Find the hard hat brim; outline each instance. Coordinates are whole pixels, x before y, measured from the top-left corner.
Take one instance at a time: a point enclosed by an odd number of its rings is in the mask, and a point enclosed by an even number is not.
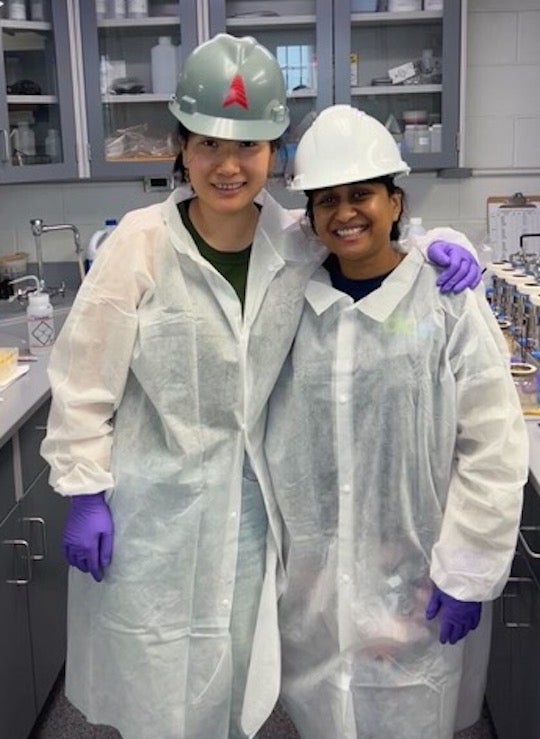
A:
[[[288,112],[282,121],[277,122],[266,120],[242,120],[210,116],[200,113],[187,113],[183,112],[174,97],[169,103],[169,109],[185,128],[196,134],[229,140],[252,141],[270,141],[278,139],[285,132],[289,125],[289,117]]]

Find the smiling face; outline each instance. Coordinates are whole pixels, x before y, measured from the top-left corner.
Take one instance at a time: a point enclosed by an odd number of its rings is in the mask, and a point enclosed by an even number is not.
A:
[[[391,244],[390,234],[393,224],[400,216],[402,203],[400,190],[390,193],[386,186],[380,182],[366,181],[320,189],[311,193],[314,230],[325,246],[338,257],[342,273],[353,279],[363,279],[384,274],[394,268],[400,259]]]
[[[199,200],[200,206],[223,215],[240,213],[251,208],[254,198],[264,186],[273,162],[273,154],[270,141],[239,141],[220,139],[191,133],[183,143],[182,158],[184,167],[189,171],[189,181]]]

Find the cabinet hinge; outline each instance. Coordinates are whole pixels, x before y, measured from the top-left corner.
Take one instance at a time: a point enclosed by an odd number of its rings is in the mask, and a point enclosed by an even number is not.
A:
[[[460,131],[457,131],[456,133],[455,144],[456,151],[459,152],[461,149],[461,135]]]
[[[87,161],[91,162],[92,160],[92,154],[90,141],[86,143],[87,153]]]

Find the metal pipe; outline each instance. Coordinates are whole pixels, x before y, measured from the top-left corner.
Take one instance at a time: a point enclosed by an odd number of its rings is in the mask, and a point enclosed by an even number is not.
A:
[[[45,286],[43,275],[43,255],[41,241],[42,234],[50,232],[69,230],[72,232],[75,246],[75,253],[79,259],[82,253],[80,233],[77,227],[72,224],[60,224],[46,225],[41,218],[30,219],[31,228],[35,243],[36,249],[37,269],[38,277],[42,290]]]

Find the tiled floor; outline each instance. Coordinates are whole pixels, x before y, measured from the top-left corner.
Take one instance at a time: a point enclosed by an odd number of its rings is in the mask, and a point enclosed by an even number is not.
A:
[[[120,735],[113,728],[93,726],[87,723],[79,712],[69,704],[63,694],[64,683],[61,675],[30,738],[31,739],[121,739]],[[258,735],[258,739],[298,739],[298,735],[285,713],[278,707]],[[492,729],[489,718],[486,714],[479,723],[467,730],[455,735],[455,739],[496,739],[496,735]]]

